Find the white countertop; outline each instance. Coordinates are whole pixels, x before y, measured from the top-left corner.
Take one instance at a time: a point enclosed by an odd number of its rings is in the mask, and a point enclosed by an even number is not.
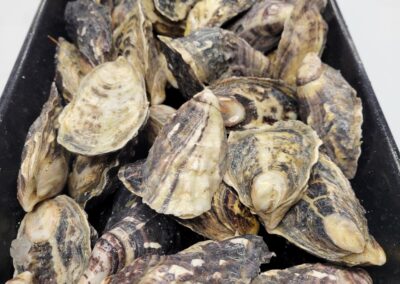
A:
[[[400,0],[337,0],[339,4],[366,69],[393,134],[398,145],[400,144],[400,91],[397,85],[400,81],[399,71],[400,67],[400,16],[396,14],[400,9]],[[0,57],[0,96],[6,83],[40,1],[41,0],[13,0],[11,1],[0,1],[0,36],[1,40]]]

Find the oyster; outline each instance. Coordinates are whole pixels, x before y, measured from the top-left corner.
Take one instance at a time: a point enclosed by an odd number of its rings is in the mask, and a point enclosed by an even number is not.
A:
[[[306,57],[298,73],[297,81],[298,83],[298,95],[300,106],[300,113],[302,120],[314,128],[324,142],[323,150],[341,169],[347,178],[353,178],[357,170],[357,163],[361,153],[362,124],[363,120],[362,107],[361,100],[357,97],[357,93],[342,76],[340,72],[322,63],[317,54],[310,53]]]
[[[113,210],[111,223],[107,224],[106,233],[102,235],[96,244],[91,255],[88,267],[81,278],[80,283],[88,283],[93,284],[100,283],[106,277],[116,273],[135,259],[141,256],[151,254],[166,254],[175,252],[179,245],[180,237],[176,224],[166,216],[158,214],[142,203],[141,198],[131,193],[122,187],[119,189]]]
[[[286,21],[291,15],[294,5],[283,0],[264,0],[254,4],[252,8],[241,18],[228,28],[245,40],[254,48],[264,53],[268,52],[272,49],[276,47],[279,41]]]
[[[21,273],[17,275],[13,278],[7,281],[5,284],[33,284],[32,273],[28,271]]]
[[[301,248],[312,254],[330,261],[339,262],[351,266],[363,264],[376,265],[383,265],[386,260],[385,252],[368,232],[367,221],[364,215],[365,211],[357,199],[349,182],[338,167],[324,154],[320,154],[319,162],[315,166],[312,172],[306,192],[300,201],[290,209],[278,227],[268,232],[280,235]]]
[[[150,145],[152,145],[163,127],[175,114],[176,113],[176,109],[166,105],[154,105],[150,107],[150,113],[145,132],[147,136],[147,139]]]
[[[158,12],[170,20],[175,22],[184,20],[186,17],[188,13],[195,3],[199,1],[200,0],[154,0],[154,5]]]
[[[62,190],[67,180],[68,172],[69,154],[61,146],[57,144],[56,139],[58,125],[57,120],[62,110],[61,99],[54,84],[52,84],[49,98],[43,107],[40,115],[31,126],[27,135],[21,159],[21,167],[18,176],[18,186],[17,197],[21,205],[26,212],[30,212],[37,203],[59,194]]]
[[[287,83],[294,86],[296,85],[296,76],[304,58],[310,52],[314,52],[321,55],[325,45],[328,27],[321,15],[320,10],[326,3],[326,1],[320,0],[297,0],[290,18],[286,21],[280,42],[279,43],[275,60],[273,64],[271,73],[273,78],[284,80]]]
[[[113,10],[112,11],[112,26],[114,30],[121,24],[123,23],[128,16],[128,15],[133,8],[133,7],[138,0],[118,0],[120,1],[115,1],[115,5]]]
[[[143,201],[159,213],[174,215],[181,218],[193,218],[209,210],[211,205],[211,200],[221,181],[224,168],[224,161],[226,149],[226,140],[222,117],[219,111],[218,99],[207,89],[180,107],[174,117],[162,128],[151,149],[143,170],[143,191],[135,193],[143,197]]]
[[[204,86],[212,83],[219,79],[234,76],[244,76],[267,77],[269,70],[269,60],[260,52],[252,48],[247,42],[231,32],[217,28],[204,28],[193,33],[186,37],[175,39],[164,37],[159,37],[163,43],[162,48],[168,62],[168,66],[177,80],[181,92],[189,98],[202,90]]]
[[[103,63],[109,59],[112,46],[112,34],[110,9],[108,7],[98,4],[91,0],[76,0],[78,1],[68,2],[65,9],[65,14],[66,28],[69,35],[76,43],[80,51],[88,60],[93,66]]]
[[[185,35],[188,35],[194,31],[202,28],[209,27],[219,27],[229,20],[233,18],[242,12],[247,10],[258,0],[200,0],[193,8],[189,13],[187,18],[186,23]]]
[[[260,128],[244,131],[230,132],[228,141],[229,147],[227,161],[227,170],[223,180],[238,192],[240,201],[261,218],[266,228],[270,230],[276,227],[289,209],[301,198],[305,191],[312,167],[318,160],[318,148],[322,144],[316,133],[308,126],[298,121],[278,121],[272,126],[264,126]]]
[[[318,264],[304,264],[281,270],[270,270],[261,274],[250,283],[255,284],[286,284],[295,283],[330,284],[371,284],[373,283],[371,278],[365,270],[361,269],[348,269],[332,266],[316,263]]]
[[[70,102],[77,92],[81,79],[88,73],[92,70],[92,67],[81,54],[75,46],[64,39],[60,37],[58,40],[58,44],[56,56],[56,81],[58,89],[62,91],[62,95],[67,102]]]
[[[272,124],[279,120],[297,120],[297,101],[295,98],[295,91],[284,84],[283,82],[269,79],[244,77],[235,77],[219,81],[210,87],[213,93],[218,97],[222,114],[224,119],[225,126],[232,130],[242,130],[261,126],[265,124]]]
[[[108,278],[104,282],[105,284],[146,283],[249,283],[258,274],[260,265],[269,261],[274,254],[269,252],[268,248],[261,237],[252,235],[237,237],[218,242],[214,241],[207,241],[198,243],[174,255],[164,256],[153,255],[151,256],[146,256],[136,260],[118,273]]]
[[[15,270],[15,275],[27,271],[32,272],[33,283],[76,283],[83,272],[88,262],[91,250],[90,245],[90,230],[86,215],[77,203],[70,198],[64,195],[60,195],[53,199],[42,202],[31,212],[26,214],[20,225],[17,237],[12,243],[10,251],[12,257]]]
[[[60,126],[58,134],[58,142],[70,151],[78,154],[90,156],[99,155],[115,151],[122,148],[132,139],[136,136],[139,130],[146,122],[148,115],[148,104],[142,75],[137,72],[123,57],[119,57],[116,61],[105,63],[97,67],[82,80],[77,95],[70,104],[65,107],[59,118]]]

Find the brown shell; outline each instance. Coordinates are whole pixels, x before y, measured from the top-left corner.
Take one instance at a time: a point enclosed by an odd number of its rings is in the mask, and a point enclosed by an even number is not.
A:
[[[217,242],[215,241],[207,241],[198,243],[174,255],[162,256],[153,255],[138,259],[118,273],[106,279],[103,284],[170,283],[248,283],[258,274],[260,265],[269,261],[273,254],[268,251],[268,247],[260,236],[248,235],[247,236],[237,237]]]
[[[156,138],[165,124],[175,115],[176,111],[176,109],[166,105],[154,105],[150,107],[150,113],[148,121],[146,127],[144,131],[146,134],[149,145],[153,145],[154,142]]]
[[[162,49],[167,59],[168,66],[177,80],[180,90],[186,97],[190,98],[194,95],[202,90],[204,86],[212,83],[219,79],[226,78],[233,76],[246,76],[265,77],[268,75],[269,61],[262,53],[252,48],[247,42],[236,35],[232,32],[217,28],[205,28],[197,31],[186,37],[174,39],[163,37],[159,37],[162,42]]]
[[[154,0],[154,5],[158,12],[170,20],[174,22],[176,22],[181,21],[185,19],[190,10],[196,2],[199,2],[199,0]]]
[[[229,29],[245,40],[254,48],[264,53],[265,53],[276,47],[280,39],[286,20],[290,17],[294,5],[283,0],[265,0],[255,3],[253,6],[245,15],[234,23]]]
[[[13,278],[7,281],[5,284],[33,284],[33,276],[31,272],[27,271],[24,272],[17,275]]]
[[[112,46],[112,39],[111,16],[109,7],[104,6],[91,0],[76,0],[78,1],[68,2],[65,9],[65,14],[66,28],[69,35],[74,40],[82,54],[84,55],[93,66],[103,63],[109,59]]]
[[[243,131],[231,131],[228,140],[227,170],[223,180],[238,192],[241,202],[248,207],[251,211],[259,216],[268,230],[276,227],[289,209],[301,198],[305,191],[312,167],[318,160],[318,148],[322,144],[316,133],[308,126],[299,121],[278,121],[274,125]]]
[[[297,0],[290,18],[286,21],[281,39],[279,43],[275,60],[272,67],[272,74],[273,78],[284,80],[287,83],[294,86],[296,85],[296,75],[306,55],[310,52],[314,52],[321,56],[325,45],[328,27],[321,15],[320,10],[326,1],[318,0]]]
[[[297,101],[295,97],[295,91],[280,81],[270,79],[246,77],[235,77],[219,81],[209,87],[218,98],[225,125],[230,130],[241,130],[259,127],[266,124],[272,124],[280,120],[297,120]]]
[[[304,264],[281,270],[270,270],[260,274],[260,275],[250,283],[255,284],[281,284],[294,283],[321,284],[373,284],[372,279],[366,271],[362,269],[349,269],[326,265],[317,263],[318,264]]]
[[[81,278],[80,283],[100,283],[106,277],[116,273],[137,258],[146,255],[162,254],[162,255],[176,252],[179,248],[180,244],[180,235],[177,231],[177,225],[166,216],[158,214],[147,206],[141,202],[141,198],[133,194],[122,187],[118,189],[113,208],[112,218],[107,225],[105,232],[97,241],[90,258],[88,267]]]
[[[27,271],[32,272],[33,283],[76,283],[79,279],[85,268],[88,262],[91,250],[90,245],[90,229],[86,214],[74,200],[64,195],[60,195],[55,198],[42,202],[31,212],[26,214],[22,221],[18,231],[17,238],[12,242],[10,252],[12,257],[15,270],[15,275]]]
[[[317,55],[310,53],[305,59],[298,73],[298,95],[300,106],[300,113],[302,120],[315,129],[315,130],[324,142],[323,150],[341,169],[347,178],[353,178],[356,173],[358,160],[361,154],[361,145],[362,131],[361,127],[363,122],[362,105],[360,98],[357,97],[357,93],[342,76],[339,71],[335,70],[327,65],[323,64]]]
[[[28,132],[25,143],[21,159],[21,167],[18,176],[18,189],[17,196],[20,204],[26,212],[30,212],[37,203],[52,197],[60,193],[65,185],[67,179],[68,173],[69,154],[56,142],[58,124],[57,120],[62,110],[61,99],[58,94],[55,84],[52,84],[49,98],[43,107],[40,115],[31,126]]]
[[[313,169],[305,194],[297,204],[290,209],[278,227],[273,230],[269,230],[269,233],[281,235],[291,242],[310,253],[333,262],[339,262],[351,266],[363,264],[374,265],[382,265],[387,261],[384,251],[369,233],[364,209],[356,197],[349,182],[338,167],[324,154],[320,154],[319,161]]]

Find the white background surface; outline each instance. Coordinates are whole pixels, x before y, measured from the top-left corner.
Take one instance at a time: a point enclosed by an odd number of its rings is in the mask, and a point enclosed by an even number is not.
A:
[[[400,70],[400,0],[338,0],[341,9],[376,93],[379,101],[398,145],[400,144]],[[0,5],[0,95],[6,83],[40,1],[41,0],[1,0]]]

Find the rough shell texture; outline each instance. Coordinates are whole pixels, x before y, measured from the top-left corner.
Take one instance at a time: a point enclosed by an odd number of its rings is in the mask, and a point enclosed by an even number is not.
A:
[[[338,71],[322,63],[317,54],[308,54],[303,63],[298,74],[298,95],[300,106],[300,114],[302,119],[309,125],[314,128],[324,143],[323,150],[341,169],[347,178],[353,178],[357,170],[357,163],[361,153],[362,124],[363,120],[362,107],[361,100],[357,97],[357,93],[347,82]]]
[[[305,191],[312,167],[318,160],[318,149],[322,142],[311,128],[299,121],[278,121],[272,126],[267,126],[251,130],[231,132],[228,141],[227,171],[223,180],[236,190],[242,203],[248,207],[261,218],[264,224],[269,230],[276,227],[289,209],[301,198]]]
[[[312,254],[331,261],[343,263],[350,266],[364,264],[381,265],[385,263],[386,259],[384,251],[368,232],[367,221],[364,215],[365,211],[355,196],[350,184],[341,171],[326,155],[320,154],[319,161],[314,168],[310,178],[308,187],[303,197],[295,206],[290,209],[278,227],[273,230],[269,230],[269,233],[281,235],[291,242]]]
[[[207,89],[180,107],[174,117],[164,126],[161,132],[157,137],[150,151],[144,167],[143,174],[144,191],[136,193],[143,197],[143,201],[159,213],[174,215],[181,218],[193,218],[210,209],[212,197],[218,188],[224,171],[224,162],[226,151],[226,139],[224,126],[217,98]]]
[[[32,273],[28,271],[21,273],[16,276],[13,278],[7,281],[5,284],[32,284],[33,278],[32,280],[33,276]]]
[[[21,159],[22,162],[18,177],[18,189],[17,196],[21,205],[26,212],[30,212],[37,203],[43,200],[53,197],[61,192],[66,182],[68,174],[68,169],[69,155],[56,141],[58,123],[57,122],[58,117],[62,110],[61,99],[58,94],[54,83],[51,87],[49,99],[43,107],[41,114],[35,121],[30,128],[27,135]]]
[[[218,242],[212,241],[200,242],[177,254],[168,256],[149,256],[138,259],[115,275],[107,279],[105,283],[119,284],[129,283],[133,284],[140,283],[236,283],[248,283],[258,274],[260,265],[269,261],[273,254],[268,251],[268,248],[260,236],[249,235],[247,236],[237,237]]]
[[[16,275],[25,271],[30,271],[33,275],[33,283],[76,283],[84,270],[88,262],[90,254],[90,230],[86,215],[77,203],[67,196],[61,195],[53,199],[42,202],[34,211],[27,213],[21,223],[17,237],[12,243],[10,252],[13,260]]]
[[[328,26],[322,17],[320,12],[321,0],[298,0],[296,3],[290,18],[286,21],[281,39],[279,43],[275,60],[272,69],[272,76],[277,79],[281,79],[291,85],[296,86],[296,76],[302,62],[306,55],[310,52],[314,52],[321,56],[325,45]]]
[[[241,130],[259,127],[266,124],[272,124],[277,121],[282,120],[297,120],[297,101],[295,98],[295,91],[284,84],[283,82],[269,79],[244,77],[235,77],[220,81],[209,87],[218,98],[225,125],[230,130]]]
[[[77,48],[72,44],[62,38],[58,38],[58,43],[56,57],[56,81],[58,89],[61,90],[63,96],[66,101],[70,102],[76,94],[79,87],[80,82],[83,77],[92,70],[92,66],[87,61],[81,54]]]
[[[197,31],[188,36],[172,40],[172,39],[164,37],[159,37],[163,43],[162,48],[168,62],[168,66],[177,80],[181,92],[189,98],[199,92],[203,89],[203,84],[210,84],[219,79],[234,76],[244,76],[267,77],[269,70],[269,60],[260,52],[252,48],[247,42],[236,35],[232,32],[217,28],[205,28]]]
[[[229,20],[233,18],[242,12],[250,8],[257,0],[202,0],[197,3],[189,13],[186,23],[185,35],[188,35],[194,31],[206,27],[219,27]]]
[[[317,263],[318,264],[304,264],[281,270],[271,270],[260,274],[257,278],[252,281],[252,284],[295,284],[299,283],[316,284],[373,284],[372,280],[368,273],[362,269],[346,269],[333,266],[330,266]]]
[[[162,127],[175,115],[176,111],[176,109],[166,105],[154,105],[150,107],[150,113],[148,121],[144,132],[146,133],[148,142],[151,146],[153,144],[156,138],[161,131]]]
[[[254,48],[265,53],[276,47],[279,41],[286,21],[291,15],[293,8],[293,4],[280,0],[265,0],[254,4],[252,8],[241,18],[228,28],[244,39]]]
[[[158,12],[170,20],[175,22],[177,21],[181,21],[185,19],[188,13],[195,3],[199,1],[200,0],[154,0],[154,5]]]
[[[139,0],[122,0],[118,1],[114,1],[116,2],[114,8],[113,8],[111,17],[112,19],[112,26],[114,30],[122,23],[124,22],[127,17],[129,13],[133,8],[134,4]]]
[[[58,137],[58,142],[70,151],[78,154],[90,156],[104,154],[118,150],[125,146],[128,142],[136,136],[139,130],[146,122],[148,115],[148,104],[142,75],[137,72],[122,56],[116,60],[117,61],[105,63],[97,67],[83,79],[77,95],[70,104],[65,107],[59,118],[60,126]]]
[[[96,244],[91,255],[88,267],[81,279],[81,283],[89,283],[93,284],[100,283],[106,277],[116,273],[135,259],[144,255],[167,254],[176,252],[179,248],[180,236],[175,223],[166,216],[158,214],[147,206],[141,202],[141,198],[133,194],[121,187],[118,192],[112,214],[112,218],[108,223],[106,229],[106,233],[102,235]]]
[[[109,57],[112,48],[111,19],[110,10],[108,7],[98,4],[91,0],[76,0],[78,1],[68,2],[65,11],[66,28],[70,37],[73,38],[82,54],[86,56],[86,57],[93,66],[106,62]]]

